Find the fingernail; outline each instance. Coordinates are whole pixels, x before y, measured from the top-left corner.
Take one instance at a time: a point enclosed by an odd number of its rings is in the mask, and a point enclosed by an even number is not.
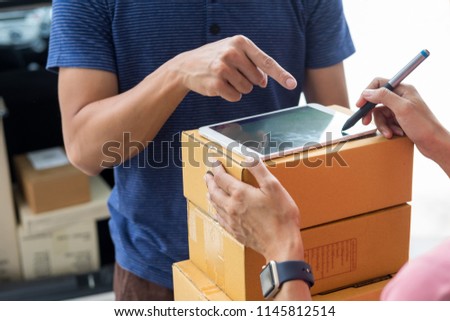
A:
[[[220,163],[216,158],[209,156],[208,159],[209,164],[207,164],[209,168],[210,167],[215,167],[219,165]]]
[[[265,88],[267,85],[267,77],[265,76],[260,83],[260,87]]]
[[[208,170],[204,176],[205,177],[203,177],[205,181],[206,183],[209,177],[208,177],[209,175],[212,179],[214,176],[214,174],[210,171]]]
[[[255,157],[253,157],[247,156],[242,164],[243,167],[252,167],[258,164],[260,160],[258,156],[257,158],[256,154]]]
[[[293,78],[288,78],[286,81],[286,86],[291,89],[294,89],[297,85],[297,83],[295,79]]]
[[[387,137],[390,136],[390,133],[388,129],[384,127],[379,130],[382,132],[383,136]]]

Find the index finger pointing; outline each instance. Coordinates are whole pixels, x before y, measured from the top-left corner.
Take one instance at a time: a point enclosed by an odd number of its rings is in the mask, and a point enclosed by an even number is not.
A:
[[[249,39],[247,39],[245,47],[244,45],[244,50],[249,59],[259,68],[265,73],[276,81],[281,85],[287,89],[293,90],[297,86],[297,82],[295,78],[288,72],[278,64],[275,60],[260,49]]]

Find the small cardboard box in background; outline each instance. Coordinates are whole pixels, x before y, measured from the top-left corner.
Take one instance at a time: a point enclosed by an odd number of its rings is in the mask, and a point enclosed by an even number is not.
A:
[[[395,273],[408,260],[409,252],[410,217],[411,207],[407,204],[398,206],[389,208],[341,220],[302,230],[302,235],[305,252],[305,260],[311,265],[316,281],[314,286],[311,290],[313,295],[351,285],[360,282]],[[263,300],[260,286],[259,275],[265,260],[262,256],[251,249],[244,246],[236,240],[219,225],[216,221],[189,202],[188,204],[189,252],[190,260],[233,300]]]
[[[21,274],[16,229],[16,217],[13,199],[10,172],[7,156],[7,151],[3,127],[3,116],[6,112],[6,108],[4,104],[3,100],[0,96],[0,283],[18,280],[21,278]]]
[[[190,261],[188,260],[175,263],[172,265],[174,288],[174,299],[177,301],[231,301],[231,299],[219,288]]]
[[[85,220],[51,232],[36,234],[27,234],[22,227],[18,227],[19,240],[23,275],[26,280],[66,274],[75,274],[88,272],[98,270],[100,265],[96,222],[93,220]]]
[[[90,177],[90,190],[92,195],[91,201],[46,212],[42,212],[38,215],[33,213],[20,193],[16,193],[16,201],[21,224],[18,229],[23,275],[27,279],[64,274],[73,274],[96,270],[99,268],[99,253],[96,221],[109,217],[107,202],[111,189],[101,176]]]
[[[88,176],[83,173],[68,163],[61,163],[59,159],[54,159],[60,156],[53,156],[49,152],[49,156],[41,157],[39,164],[32,164],[31,160],[31,156],[36,154],[30,154],[15,155],[14,160],[15,169],[18,177],[20,187],[24,195],[26,201],[34,213],[38,213],[86,202],[90,200],[89,181]],[[48,166],[46,165],[56,163],[55,167]]]
[[[108,218],[110,215],[107,205],[107,201],[111,192],[111,189],[101,176],[89,177],[90,187],[90,201],[83,203],[54,210],[39,213],[37,216],[25,201],[20,193],[16,193],[16,201],[21,225],[25,232],[29,234],[35,234],[48,232],[86,219],[99,220]]]
[[[266,162],[269,169],[287,190],[301,210],[301,228],[306,228],[373,211],[409,202],[412,195],[413,145],[407,137],[398,137],[388,140],[381,136],[374,136],[277,158]],[[213,217],[214,211],[207,199],[207,189],[203,177],[209,169],[208,156],[214,156],[222,162],[227,172],[241,181],[257,186],[255,179],[243,165],[243,158],[202,137],[197,130],[182,132],[183,185],[185,198]]]

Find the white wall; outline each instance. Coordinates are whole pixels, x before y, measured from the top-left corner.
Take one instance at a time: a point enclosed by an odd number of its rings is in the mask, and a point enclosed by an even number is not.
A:
[[[412,84],[417,88],[432,110],[446,127],[450,130],[450,103],[449,98],[450,89],[450,0],[343,0],[346,15],[357,52],[345,62],[347,81],[351,104],[354,105],[360,93],[375,76],[390,78],[411,59],[423,49],[428,49],[431,53],[429,58],[403,82]],[[425,158],[416,149],[415,154],[413,192],[413,208],[411,238],[411,257],[416,256],[450,235],[450,180],[437,165]]]

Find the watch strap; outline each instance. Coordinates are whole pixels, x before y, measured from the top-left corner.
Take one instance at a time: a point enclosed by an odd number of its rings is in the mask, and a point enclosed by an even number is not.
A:
[[[310,288],[314,285],[314,277],[312,273],[310,265],[303,261],[286,261],[282,262],[276,262],[278,275],[280,285],[287,281],[294,280],[302,280],[307,283]]]

